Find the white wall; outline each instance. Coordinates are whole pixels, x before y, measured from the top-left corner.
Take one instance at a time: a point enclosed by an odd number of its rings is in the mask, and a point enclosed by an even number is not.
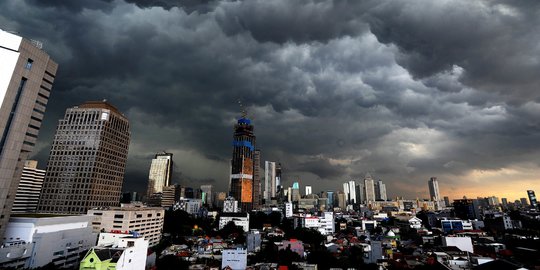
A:
[[[0,46],[5,48],[0,48],[0,106],[3,101],[10,81],[16,65],[20,53],[17,52],[22,41],[22,37],[17,36],[7,32],[0,30]]]
[[[473,247],[472,241],[470,237],[443,237],[443,246],[455,246],[459,248],[459,249],[463,251],[467,251],[472,253],[474,252]]]

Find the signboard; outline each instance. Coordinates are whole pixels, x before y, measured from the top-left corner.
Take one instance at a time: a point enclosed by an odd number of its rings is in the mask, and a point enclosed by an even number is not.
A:
[[[224,249],[222,252],[222,262],[221,269],[223,269],[227,267],[234,270],[243,270],[247,268],[247,250],[243,249]]]

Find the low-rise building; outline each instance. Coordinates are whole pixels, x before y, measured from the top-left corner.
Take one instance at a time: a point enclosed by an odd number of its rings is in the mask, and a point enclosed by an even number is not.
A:
[[[249,214],[247,213],[222,213],[219,219],[219,229],[221,229],[230,222],[234,222],[235,225],[238,226],[242,227],[245,232],[249,232]]]
[[[335,231],[334,219],[333,212],[324,212],[322,216],[313,216],[310,214],[300,214],[294,215],[294,227],[309,228],[314,229],[318,231],[324,235],[332,235]]]
[[[92,209],[88,211],[88,215],[93,217],[92,225],[94,232],[105,231],[103,232],[117,231],[128,232],[133,231],[137,232],[149,241],[149,245],[153,246],[159,243],[160,240],[164,222],[164,208],[143,207],[139,207],[132,205],[126,205],[122,207],[117,207]]]
[[[126,234],[118,233],[100,233],[97,246],[89,250],[83,259],[80,264],[80,270],[144,270],[146,266],[149,242],[137,233]]]
[[[39,214],[19,214],[17,215],[12,215],[6,229],[3,241],[3,245],[0,248],[0,268],[12,267],[17,268],[34,268],[41,267],[51,262],[57,267],[68,268],[75,266],[78,262],[80,255],[95,244],[97,234],[93,233],[91,225],[92,218],[88,216],[58,216]]]

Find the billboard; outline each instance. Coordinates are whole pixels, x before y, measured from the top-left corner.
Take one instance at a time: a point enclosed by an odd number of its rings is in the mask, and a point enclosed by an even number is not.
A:
[[[222,252],[222,262],[221,269],[223,269],[227,267],[229,267],[234,270],[243,270],[247,268],[247,250],[243,249],[224,249]]]

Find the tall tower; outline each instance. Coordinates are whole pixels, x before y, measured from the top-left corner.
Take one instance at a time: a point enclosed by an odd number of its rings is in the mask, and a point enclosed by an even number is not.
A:
[[[65,214],[86,214],[88,209],[96,207],[118,206],[120,200],[130,138],[129,123],[127,118],[116,108],[105,101],[91,101],[66,110],[65,116],[59,122],[51,149],[42,193],[38,207],[38,212]]]
[[[375,186],[376,200],[379,200],[386,201],[387,199],[386,185],[381,181],[383,180],[378,180]]]
[[[435,201],[439,201],[440,199],[439,187],[438,182],[436,177],[431,177],[429,181],[428,180],[428,184],[430,195],[430,199]]]
[[[243,211],[248,211],[252,209],[253,199],[253,186],[254,164],[253,160],[255,153],[255,142],[256,138],[254,134],[254,129],[250,119],[247,118],[245,112],[237,122],[234,127],[233,144],[233,155],[231,163],[230,195],[240,202],[241,207]]]
[[[369,173],[367,173],[364,178],[365,196],[366,204],[368,204],[376,200],[375,193],[374,181]]]
[[[270,203],[271,199],[275,197],[276,195],[277,186],[276,179],[276,164],[275,162],[265,161],[265,170],[264,191],[264,199],[266,204]]]
[[[42,45],[40,42],[28,40],[13,34],[0,30],[0,152],[0,237],[3,237],[6,226],[10,218],[11,211],[25,162],[32,151],[36,142],[48,101],[58,66],[45,52],[41,50]]]
[[[154,193],[163,192],[163,188],[170,185],[171,180],[172,176],[173,164],[173,154],[164,152],[156,154],[152,160],[149,172],[149,176],[147,192],[148,197],[152,196]]]
[[[259,209],[262,202],[262,198],[261,177],[261,170],[260,165],[261,161],[261,150],[257,149],[254,152],[254,157],[253,162],[254,160],[253,169],[253,209]]]
[[[537,208],[538,206],[537,199],[534,191],[532,190],[527,190],[528,198],[529,198],[530,204],[533,208]]]
[[[349,202],[350,204],[354,204],[358,203],[358,199],[356,191],[356,184],[354,180],[350,180],[349,183]]]

